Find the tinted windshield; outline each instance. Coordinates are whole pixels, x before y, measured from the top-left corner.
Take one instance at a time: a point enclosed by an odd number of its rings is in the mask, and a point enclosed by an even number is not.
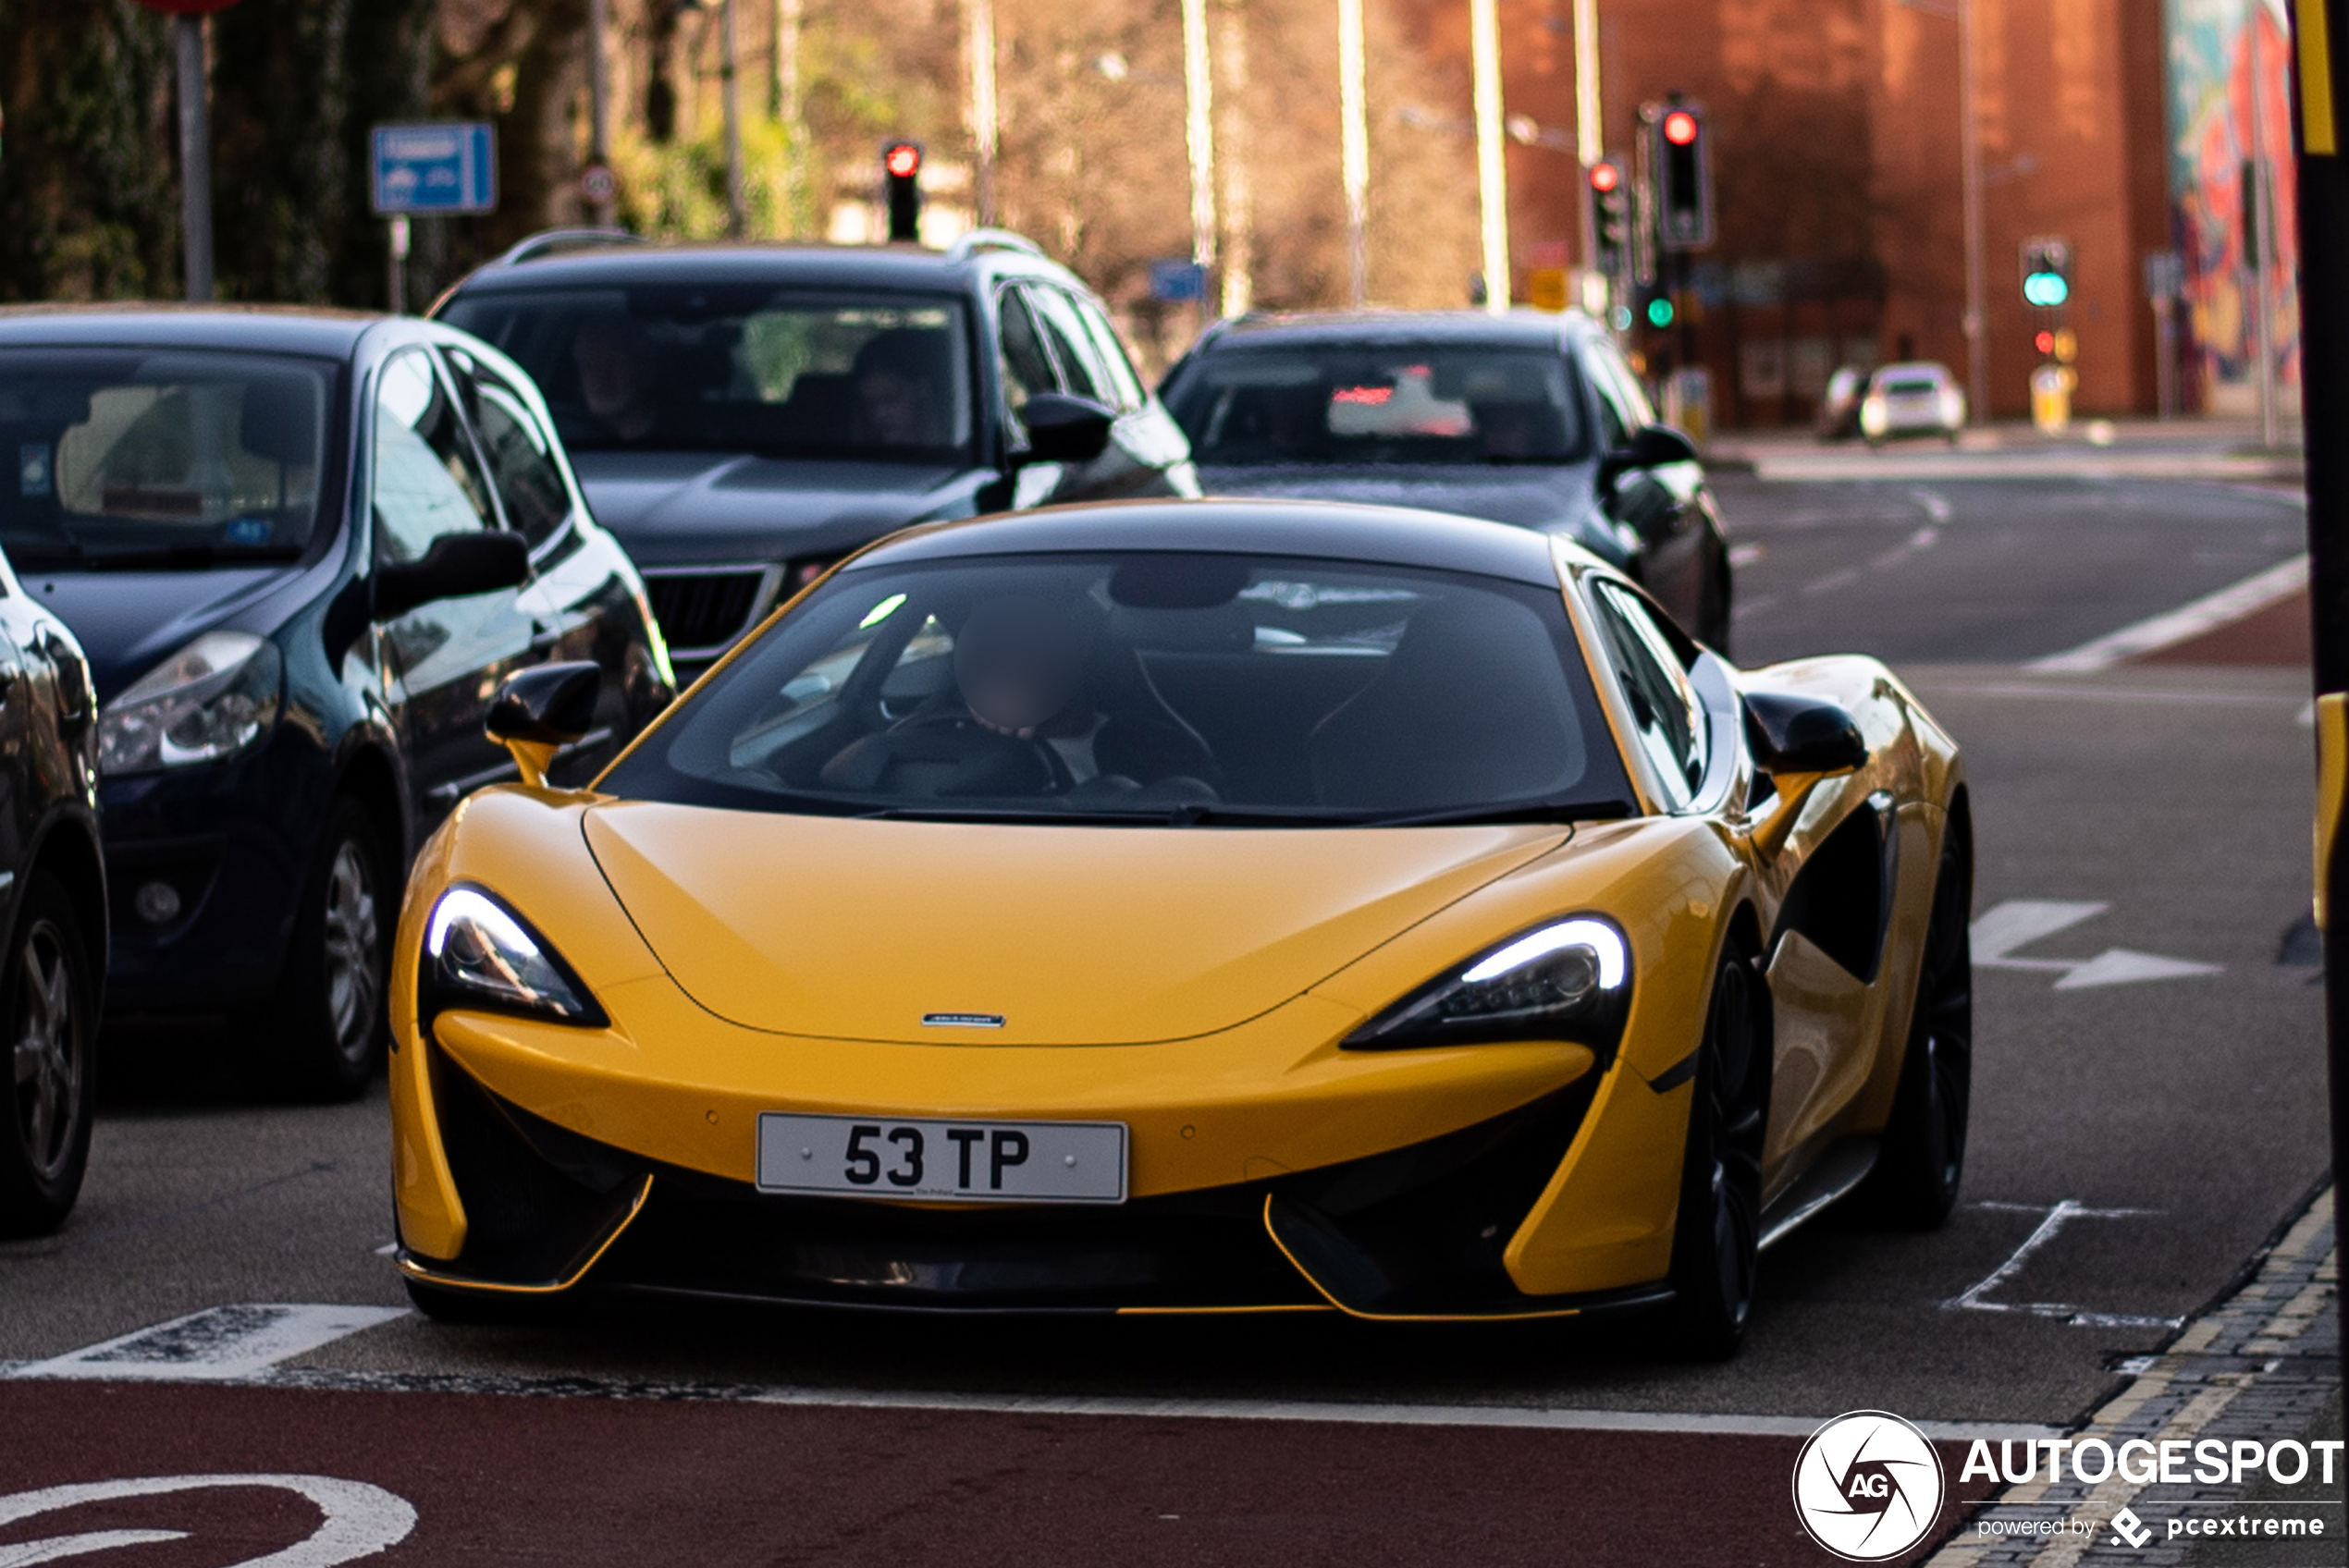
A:
[[[1580,401],[1560,354],[1526,349],[1406,347],[1377,350],[1340,348],[1229,349],[1206,353],[1187,367],[1167,393],[1167,407],[1187,434],[1197,460],[1211,465],[1566,462],[1584,456],[1586,441]]]
[[[1557,591],[1454,574],[1310,559],[1172,554],[990,557],[845,571],[769,631],[598,786],[624,797],[784,811],[1167,821],[1329,823],[1517,809],[1537,802],[1563,815],[1621,811],[1630,793],[1599,715]]]
[[[769,287],[672,286],[539,292],[498,291],[455,300],[445,318],[505,349],[536,379],[572,449],[711,450],[926,461],[967,461],[973,437],[970,356],[963,306],[953,298],[904,295],[860,297],[778,291]]]
[[[327,362],[277,356],[171,349],[0,349],[0,449],[15,461],[15,483],[0,486],[0,543],[21,566],[54,567],[165,553],[194,565],[213,557],[298,556],[316,527],[327,410],[338,367]]]

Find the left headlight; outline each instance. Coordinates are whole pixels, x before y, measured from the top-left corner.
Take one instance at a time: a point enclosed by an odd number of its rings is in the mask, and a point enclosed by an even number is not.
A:
[[[1580,915],[1543,925],[1496,947],[1457,970],[1431,981],[1355,1031],[1342,1044],[1351,1049],[1399,1048],[1489,1041],[1561,1039],[1589,1045],[1604,1058],[1611,1052],[1626,1014],[1630,985],[1629,945],[1615,924],[1596,915]]]
[[[275,643],[248,631],[215,631],[199,635],[107,704],[99,722],[99,772],[115,777],[228,759],[252,745],[275,718],[280,696],[282,660]]]
[[[426,927],[419,984],[419,1015],[427,1020],[444,1009],[460,1007],[517,1013],[598,1027],[608,1021],[583,984],[553,949],[508,908],[479,888],[460,886],[444,892],[434,907]]]

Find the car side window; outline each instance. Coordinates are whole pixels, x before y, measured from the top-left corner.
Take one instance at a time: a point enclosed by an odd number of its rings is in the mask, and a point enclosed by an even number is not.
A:
[[[1700,699],[1680,665],[1672,644],[1643,601],[1614,582],[1602,580],[1594,583],[1591,600],[1604,649],[1630,709],[1637,741],[1664,785],[1672,809],[1682,809],[1691,802],[1709,765],[1709,733]]]
[[[1592,345],[1593,355],[1604,381],[1615,386],[1621,407],[1634,430],[1657,423],[1658,417],[1640,379],[1612,343],[1602,339],[1593,339]]]
[[[488,486],[446,382],[435,372],[430,356],[421,349],[408,349],[387,360],[378,375],[375,411],[373,508],[375,521],[375,556],[379,562],[407,562],[421,558],[440,535],[498,527]]]
[[[1114,407],[1115,395],[1083,322],[1069,297],[1061,289],[1047,286],[1033,286],[1021,290],[1035,309],[1041,331],[1060,369],[1062,390]]]
[[[1110,402],[1121,412],[1133,412],[1142,408],[1148,398],[1123,343],[1106,316],[1092,300],[1080,297],[1074,299],[1075,307],[1095,346],[1101,362],[1107,372],[1110,387],[1117,394]]]
[[[1033,314],[1016,288],[1006,287],[998,292],[998,309],[1001,324],[1000,355],[1006,403],[1015,423],[1030,395],[1056,390],[1056,378]]]
[[[521,533],[534,550],[554,536],[567,521],[572,509],[570,495],[554,453],[552,437],[532,410],[526,397],[502,376],[462,351],[451,349],[446,355],[461,387],[468,394],[468,406],[509,525]]]

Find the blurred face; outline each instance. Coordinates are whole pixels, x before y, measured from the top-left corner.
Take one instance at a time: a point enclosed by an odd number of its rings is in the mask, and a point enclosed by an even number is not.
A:
[[[926,423],[921,385],[915,379],[887,369],[875,368],[865,373],[857,379],[856,391],[861,425],[867,439],[885,445],[924,446]]]
[[[1084,665],[1081,639],[1056,607],[1040,599],[1007,598],[987,602],[973,612],[957,640],[954,655],[955,676],[964,701],[981,724],[999,732],[1027,737],[1070,707],[1077,696]]]
[[[595,416],[607,420],[627,413],[638,405],[645,391],[645,379],[642,345],[623,326],[592,324],[580,329],[572,348],[584,403]]]

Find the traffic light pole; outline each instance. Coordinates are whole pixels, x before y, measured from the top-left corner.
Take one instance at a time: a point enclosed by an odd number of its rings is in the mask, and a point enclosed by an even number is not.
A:
[[[2315,690],[2318,697],[2317,914],[2323,935],[2329,1099],[2335,1179],[2349,1169],[2349,833],[2343,833],[2344,797],[2349,797],[2349,441],[2306,440]],[[2349,170],[2341,154],[2337,116],[2343,48],[2349,41],[2349,0],[2297,0],[2294,116],[2302,276],[2315,285],[2304,289],[2301,304],[2305,430],[2314,432],[2349,429],[2349,290],[2339,281],[2349,276]]]

